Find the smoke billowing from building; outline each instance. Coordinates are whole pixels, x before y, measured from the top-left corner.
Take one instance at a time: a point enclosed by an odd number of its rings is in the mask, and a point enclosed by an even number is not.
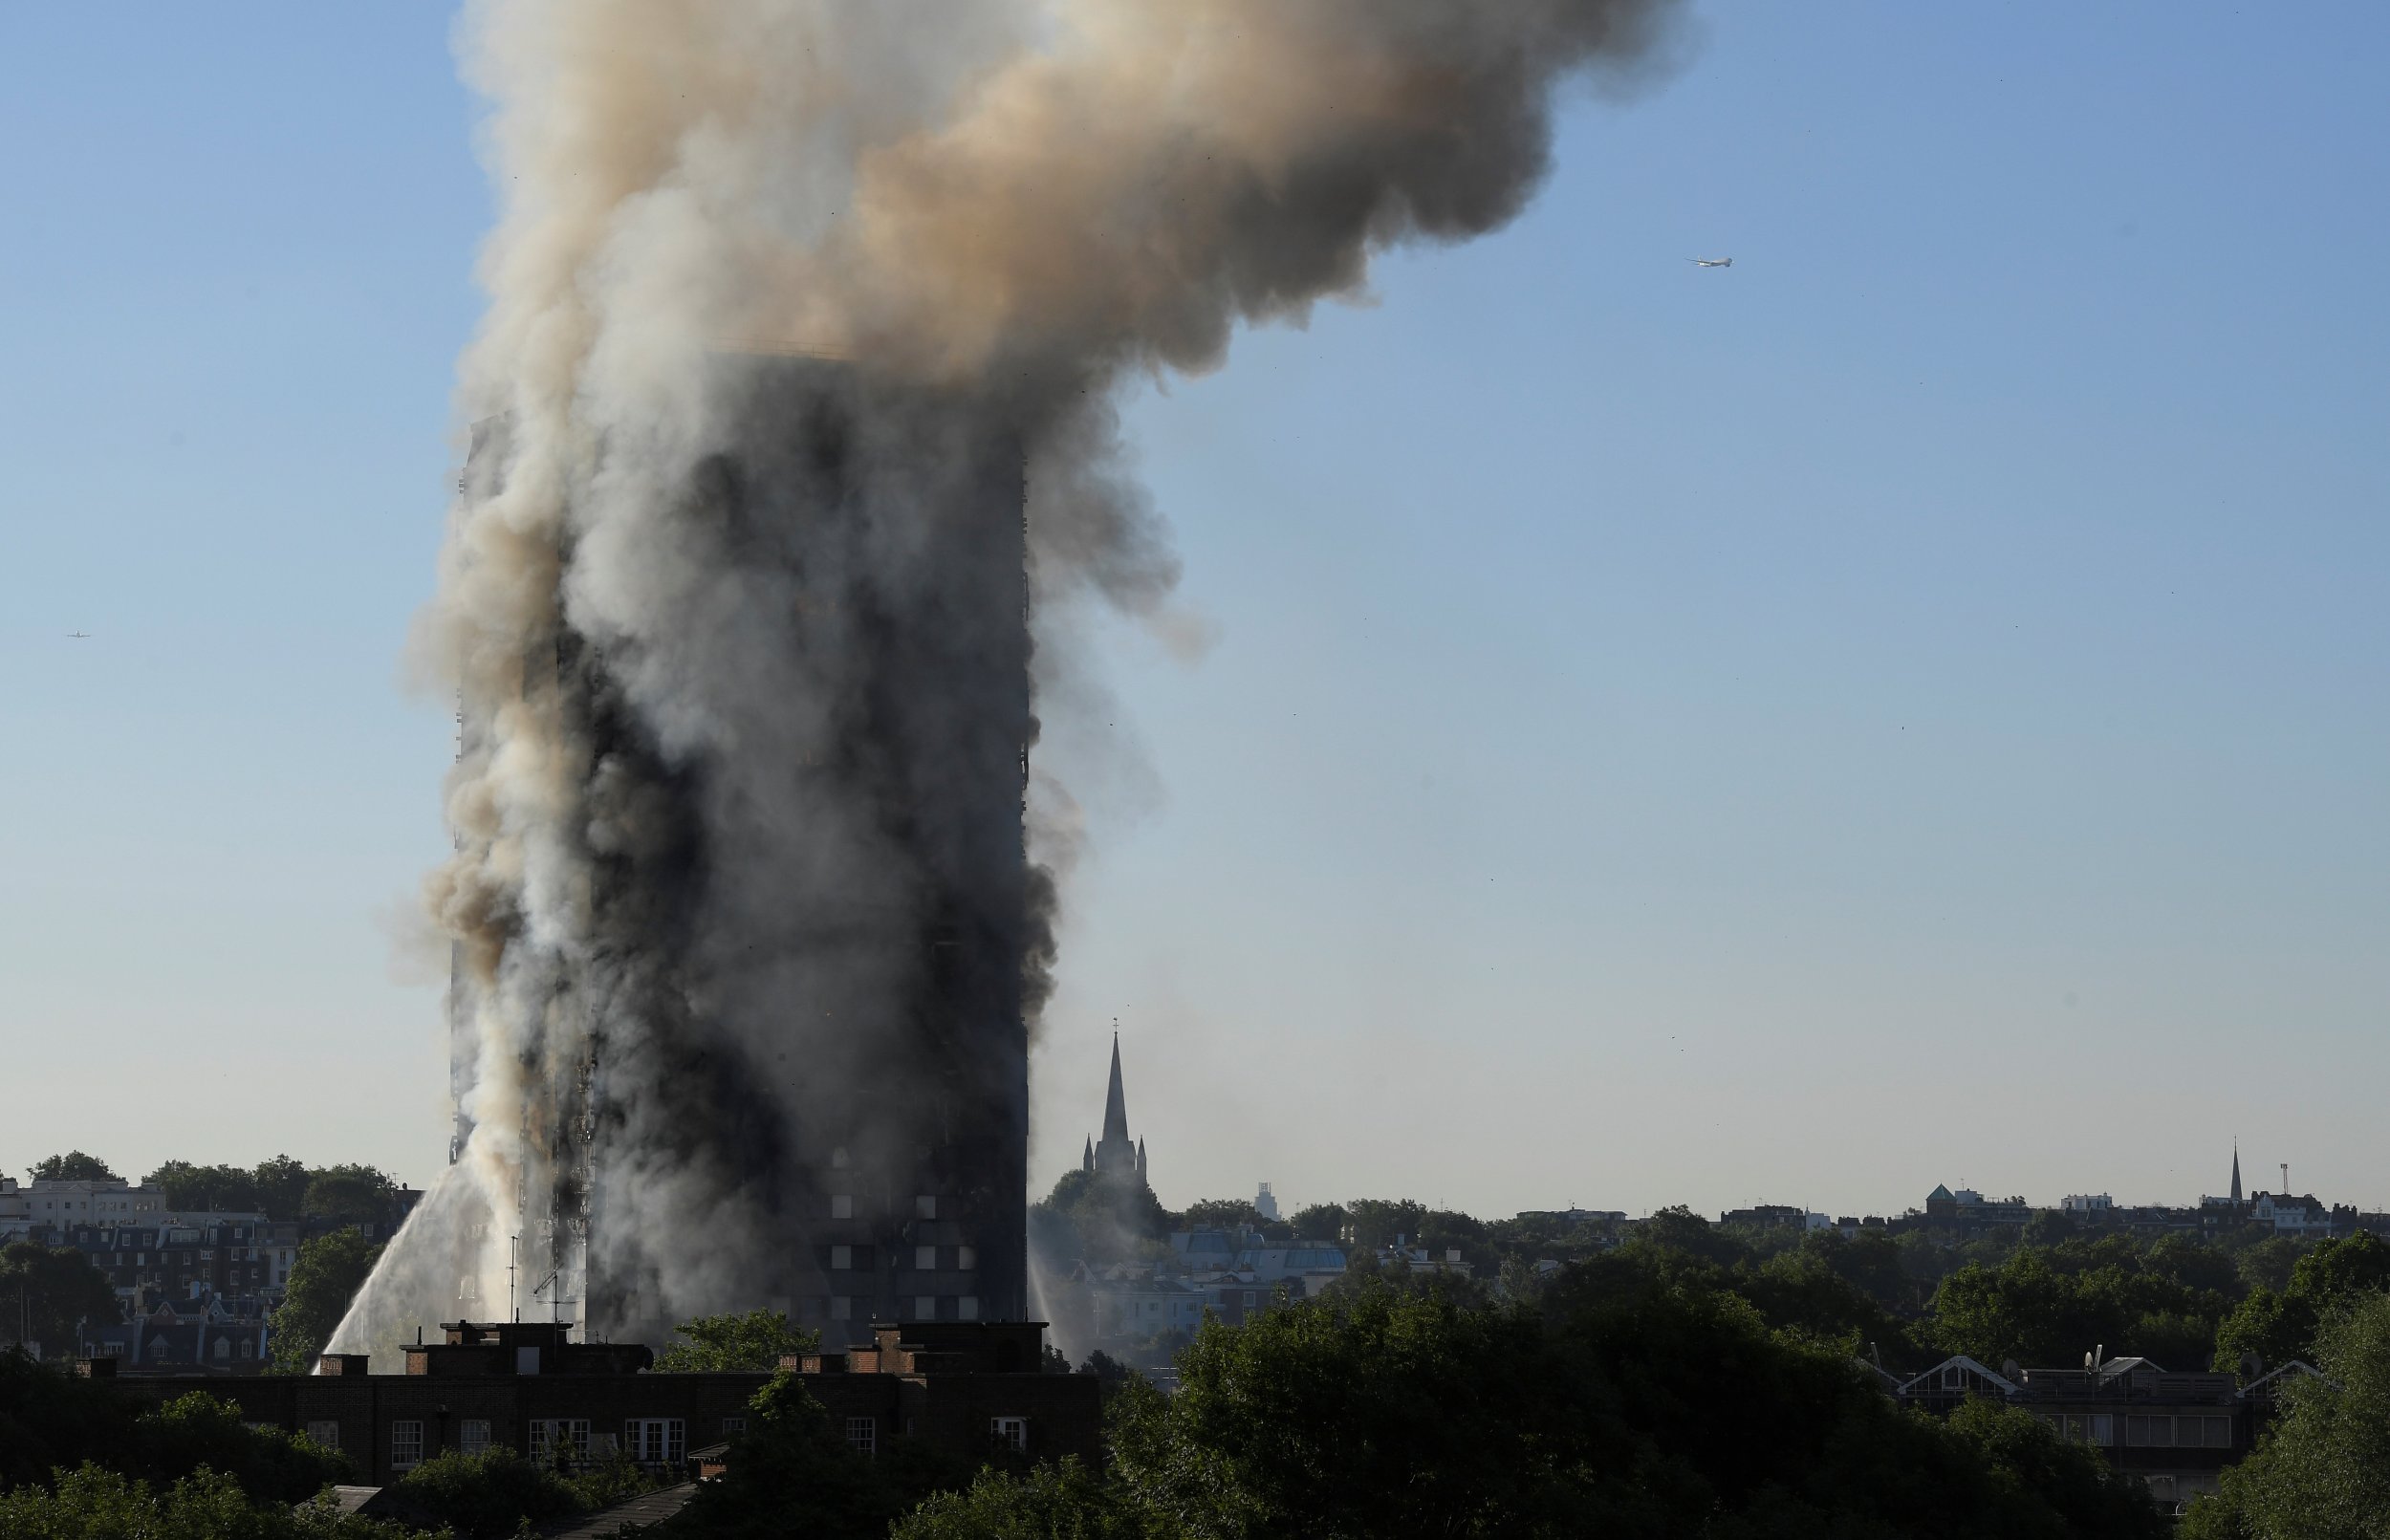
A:
[[[691,1313],[779,1302],[802,1318],[1022,1313],[1027,1033],[1049,989],[1054,866],[1067,855],[1069,798],[1030,772],[1035,715],[1077,673],[1067,617],[1097,604],[1168,627],[1175,566],[1166,535],[1127,471],[1110,401],[1125,377],[1215,366],[1236,323],[1289,318],[1362,284],[1373,249],[1480,234],[1515,215],[1546,171],[1554,93],[1567,78],[1632,73],[1662,31],[1663,0],[1002,0],[923,11],[817,0],[494,0],[469,7],[460,35],[467,72],[494,104],[486,148],[503,212],[481,263],[490,309],[462,366],[462,413],[480,426],[422,638],[427,666],[462,695],[462,749],[445,803],[457,854],[429,882],[429,904],[455,943],[460,1109],[458,1162],[394,1246],[337,1338],[354,1350],[446,1312],[563,1309],[606,1334],[650,1334]]]

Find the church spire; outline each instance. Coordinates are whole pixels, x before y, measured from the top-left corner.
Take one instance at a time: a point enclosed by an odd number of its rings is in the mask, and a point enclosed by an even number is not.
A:
[[[1125,1143],[1129,1139],[1119,1052],[1119,1034],[1117,1029],[1114,1037],[1107,1099],[1101,1142],[1112,1145],[1116,1140]]]
[[[2232,1203],[2237,1206],[2243,1200],[2243,1188],[2237,1154],[2237,1139],[2233,1145],[2229,1196]]]

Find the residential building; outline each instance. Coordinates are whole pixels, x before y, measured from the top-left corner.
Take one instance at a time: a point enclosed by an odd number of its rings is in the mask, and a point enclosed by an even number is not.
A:
[[[1967,1356],[1954,1356],[1898,1385],[1891,1393],[1904,1403],[1941,1416],[1974,1397],[1988,1397],[2022,1407],[2049,1424],[2062,1438],[2097,1448],[2112,1468],[2144,1481],[2154,1501],[2171,1507],[2218,1489],[2220,1472],[2249,1451],[2261,1415],[2231,1374],[2168,1373],[2143,1357],[2098,1360],[2089,1354],[2080,1369],[2024,1369],[2010,1361],[1996,1371]]]
[[[656,1374],[642,1345],[571,1342],[569,1328],[548,1323],[456,1323],[444,1327],[445,1341],[407,1348],[403,1375],[370,1375],[363,1356],[325,1355],[315,1375],[222,1381],[192,1375],[120,1377],[113,1359],[83,1360],[86,1374],[115,1379],[127,1394],[159,1403],[199,1387],[236,1402],[243,1420],[301,1434],[348,1454],[370,1483],[384,1485],[445,1449],[471,1452],[502,1444],[544,1461],[589,1462],[622,1452],[652,1467],[679,1467],[691,1452],[745,1431],[751,1398],[771,1377],[768,1373]],[[1002,1442],[1044,1458],[1100,1459],[1100,1388],[1093,1376],[1042,1373],[1042,1323],[968,1324],[940,1321],[872,1325],[868,1347],[787,1360],[858,1450],[879,1456],[896,1440],[913,1438],[968,1458]]]
[[[1924,1211],[1927,1224],[1980,1233],[1984,1228],[2007,1225],[2024,1225],[2032,1211],[2020,1195],[1998,1201],[1986,1199],[1982,1193],[1970,1188],[1952,1189],[1939,1183],[1926,1198]]]
[[[2311,1195],[2273,1194],[2262,1191],[2254,1195],[2249,1208],[2249,1217],[2255,1222],[2269,1226],[2278,1235],[2298,1238],[2321,1238],[2333,1234],[2334,1221],[2332,1210]]]
[[[719,795],[708,748],[667,766],[618,672],[622,659],[563,611],[518,686],[468,692],[459,705],[460,751],[477,753],[530,689],[589,732],[612,777],[655,812],[648,841],[608,879],[625,913],[706,917],[703,925],[624,921],[625,976],[652,982],[656,996],[613,1009],[673,1014],[663,1059],[606,1064],[607,1033],[558,1025],[503,1113],[526,1128],[521,1260],[604,1334],[662,1336],[665,1293],[645,1285],[683,1232],[608,1216],[607,1202],[661,1147],[618,1163],[617,1142],[658,1128],[694,1151],[684,1169],[711,1172],[706,1205],[727,1251],[761,1258],[750,1294],[845,1340],[879,1319],[1013,1320],[1027,1315],[1028,1043],[1022,965],[1046,936],[1022,821],[1033,738],[1025,465],[1018,426],[973,397],[851,362],[772,348],[715,353],[706,367],[713,446],[676,491],[689,519],[732,543],[750,580],[779,596],[771,609],[809,690],[807,721],[750,765],[763,778],[737,795]],[[451,1085],[463,1091],[482,1058],[480,998],[496,975],[467,949],[451,954]],[[512,429],[501,416],[476,424],[460,488],[469,503],[505,495]],[[410,1301],[416,1311],[461,1310],[467,1288],[495,1289],[463,1247],[426,1258],[421,1275],[459,1279],[451,1298]],[[838,1270],[829,1259],[860,1247],[894,1266]],[[451,1147],[461,1160],[474,1131],[461,1094]],[[836,826],[846,856],[825,855],[821,831]],[[739,737],[735,706],[729,719],[710,743]]]

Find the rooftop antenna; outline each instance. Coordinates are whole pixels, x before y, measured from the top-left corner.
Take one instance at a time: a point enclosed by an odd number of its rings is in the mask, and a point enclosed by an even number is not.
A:
[[[519,1249],[520,1235],[518,1231],[510,1237],[510,1263],[507,1270],[509,1277],[509,1314],[511,1320],[519,1323],[520,1315],[516,1301],[516,1268]]]

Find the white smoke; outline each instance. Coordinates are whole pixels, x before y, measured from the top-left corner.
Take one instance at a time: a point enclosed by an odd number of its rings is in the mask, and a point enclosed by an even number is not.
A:
[[[949,594],[955,564],[975,560],[927,510],[965,496],[976,445],[1014,442],[1028,462],[1030,581],[1041,683],[1073,676],[1071,608],[1105,604],[1182,636],[1169,538],[1125,467],[1111,397],[1126,377],[1216,366],[1237,323],[1287,319],[1364,284],[1371,251],[1406,241],[1467,239],[1513,217],[1547,171],[1554,93],[1569,79],[1626,79],[1646,64],[1674,10],[1667,0],[1018,0],[924,8],[803,0],[490,0],[469,7],[458,33],[466,73],[492,104],[485,150],[503,210],[480,265],[490,307],[460,370],[462,416],[493,426],[453,519],[421,640],[425,669],[461,691],[468,740],[446,791],[457,853],[428,882],[428,908],[456,947],[475,1059],[469,1147],[392,1247],[336,1339],[344,1351],[387,1344],[464,1296],[498,1312],[513,1237],[532,1229],[568,1157],[556,1134],[586,1115],[603,1123],[597,1269],[641,1293],[638,1320],[755,1303],[756,1277],[803,1238],[755,1168],[794,1148],[792,1054],[813,1078],[880,1072],[866,1044],[894,1041],[920,885],[860,802],[795,787],[789,768],[838,753],[858,684],[848,632],[806,611],[822,560],[804,531],[722,531],[691,495],[722,455],[777,443],[770,395],[725,382],[724,358],[812,353],[848,359],[880,520],[867,544],[836,548],[880,595]],[[1019,935],[1016,1013],[1040,1006],[1053,945],[1042,878]],[[917,714],[1003,713],[944,669],[905,681]],[[913,774],[907,819],[925,818],[951,787]],[[1040,796],[1038,831],[1076,829],[1066,795]],[[799,556],[753,554],[782,533]],[[885,938],[850,928],[890,915]]]

